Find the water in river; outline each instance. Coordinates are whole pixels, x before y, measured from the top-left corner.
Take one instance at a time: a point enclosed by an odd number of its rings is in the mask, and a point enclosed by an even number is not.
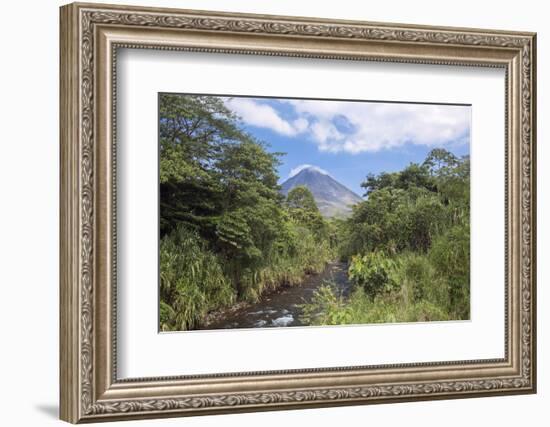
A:
[[[307,277],[301,285],[283,287],[274,292],[265,295],[257,303],[248,305],[222,316],[201,329],[260,328],[271,327],[306,326],[300,320],[301,310],[300,305],[311,301],[314,291],[326,281],[330,281],[336,285],[339,291],[344,297],[349,294],[351,286],[347,274],[347,263],[333,262],[328,264],[322,273]]]

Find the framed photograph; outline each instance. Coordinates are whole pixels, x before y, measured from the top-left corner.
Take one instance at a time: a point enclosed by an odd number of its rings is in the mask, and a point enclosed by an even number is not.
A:
[[[85,422],[528,393],[536,392],[536,234],[535,129],[536,37],[531,33],[87,4],[70,4],[61,8],[60,134],[61,138],[60,353],[61,419],[74,423]]]

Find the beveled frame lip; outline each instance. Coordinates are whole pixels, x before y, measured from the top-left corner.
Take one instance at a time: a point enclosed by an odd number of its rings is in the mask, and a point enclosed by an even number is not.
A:
[[[61,418],[72,423],[79,422],[323,406],[466,397],[485,395],[531,393],[536,391],[535,246],[536,227],[535,138],[535,65],[536,35],[532,33],[319,19],[76,3],[61,7],[61,35],[60,134],[61,138],[60,297],[60,346]],[[115,316],[116,238],[116,202],[114,137],[116,129],[116,75],[113,71],[118,47],[144,48],[401,62],[505,67],[507,73],[506,90],[507,206],[506,210],[507,262],[506,342],[504,359],[305,370],[126,380],[116,380]]]

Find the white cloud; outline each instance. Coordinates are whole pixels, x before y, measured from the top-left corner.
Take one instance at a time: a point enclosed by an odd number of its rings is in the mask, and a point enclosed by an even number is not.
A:
[[[336,101],[302,100],[284,100],[259,102],[249,98],[227,98],[225,102],[227,106],[241,117],[249,125],[270,129],[279,134],[292,137],[299,136],[316,144],[321,152],[346,152],[354,154],[364,152],[373,152],[402,146],[406,144],[422,145],[432,147],[468,142],[470,127],[470,107],[462,106]],[[291,120],[285,120],[277,110],[277,105],[281,102],[292,108],[295,118]]]
[[[307,117],[313,121],[309,128],[309,135],[321,151],[336,152],[344,151],[349,153],[370,152],[402,146],[409,143],[418,145],[441,146],[469,139],[470,121],[470,108],[466,106],[354,102],[332,101],[289,100],[288,103],[292,105],[299,116]],[[351,126],[347,129],[338,129],[337,125],[338,117],[344,117]]]
[[[309,124],[308,120],[302,117],[299,118],[293,121],[293,126],[295,130],[299,133],[305,132],[308,128]]]
[[[290,178],[296,175],[300,172],[305,169],[311,169],[326,175],[330,175],[327,171],[317,166],[308,164],[303,164],[296,167],[291,170],[288,177]]]
[[[330,144],[330,141],[334,141],[341,140],[344,136],[339,132],[334,124],[329,121],[325,120],[320,120],[311,125],[311,132],[314,139],[322,145]]]
[[[303,131],[307,128],[307,120],[300,118],[291,123],[283,119],[274,108],[268,105],[259,103],[251,99],[245,98],[229,98],[225,100],[226,106],[240,116],[244,122],[253,126],[267,128],[286,136],[294,136]]]

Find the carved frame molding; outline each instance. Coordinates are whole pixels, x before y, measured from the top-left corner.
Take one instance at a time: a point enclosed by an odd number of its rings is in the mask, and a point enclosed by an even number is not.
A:
[[[532,393],[536,390],[535,243],[535,34],[313,19],[85,4],[73,4],[61,7],[61,262],[61,419],[74,422],[337,405],[474,396],[505,393]],[[507,72],[507,230],[507,258],[506,357],[502,360],[437,363],[391,366],[320,369],[182,378],[137,379],[133,381],[116,380],[116,288],[110,281],[116,282],[116,208],[113,176],[116,165],[113,140],[116,123],[116,49],[121,47],[184,50],[340,59],[505,67]],[[196,384],[208,385],[209,391],[196,392]],[[299,386],[284,386],[290,378]],[[274,377],[266,387],[264,379]]]

